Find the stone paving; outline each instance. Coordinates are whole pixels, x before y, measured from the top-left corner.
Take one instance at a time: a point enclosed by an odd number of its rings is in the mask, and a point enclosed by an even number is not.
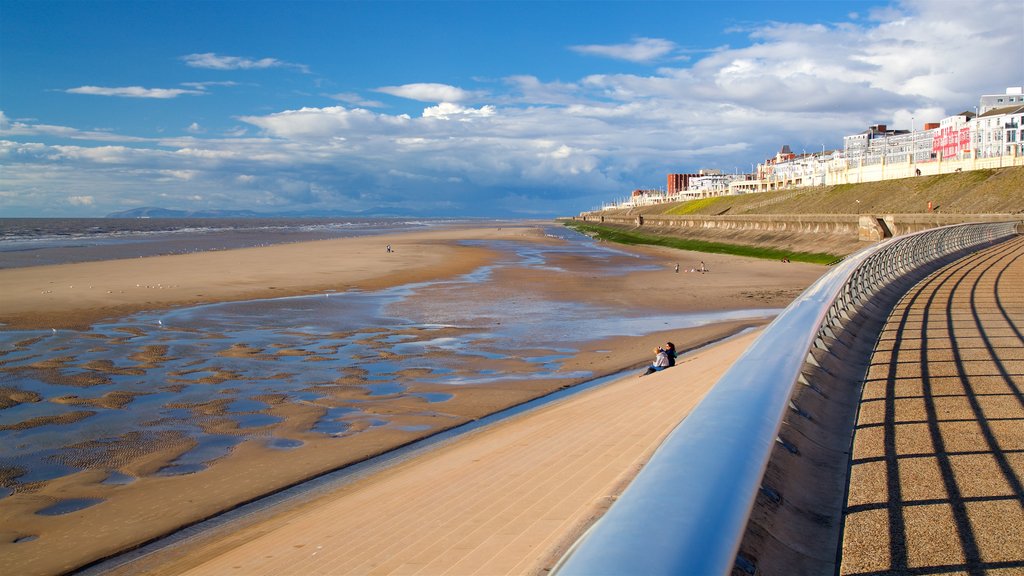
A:
[[[910,290],[892,312],[877,344],[865,382],[854,440],[849,492],[844,517],[841,574],[851,576],[917,574],[1024,574],[1024,237],[1018,237],[945,266]]]

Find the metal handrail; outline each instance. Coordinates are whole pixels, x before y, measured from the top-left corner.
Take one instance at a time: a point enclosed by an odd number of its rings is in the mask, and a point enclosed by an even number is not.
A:
[[[830,334],[851,311],[867,302],[871,295],[912,271],[977,246],[1015,235],[1016,222],[955,225],[894,238],[849,256],[811,286],[786,308],[721,378],[702,402],[676,427],[608,512],[574,544],[554,569],[560,576],[606,574],[727,574],[734,568],[737,552],[801,370],[815,341]]]

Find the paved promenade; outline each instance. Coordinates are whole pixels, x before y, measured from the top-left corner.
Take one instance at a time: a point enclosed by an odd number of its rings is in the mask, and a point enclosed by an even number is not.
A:
[[[841,574],[845,575],[918,574],[1024,574],[1024,316],[1024,237],[1020,237],[955,262],[921,282],[904,297],[890,316],[873,357],[865,385],[855,437],[849,497],[846,510]]]
[[[676,367],[645,377],[632,376],[576,395],[478,431],[300,507],[233,531],[230,535],[149,558],[129,571],[153,574],[226,575],[469,574],[544,574],[576,536],[611,503],[667,434],[681,421],[757,335],[748,334],[684,357]]]

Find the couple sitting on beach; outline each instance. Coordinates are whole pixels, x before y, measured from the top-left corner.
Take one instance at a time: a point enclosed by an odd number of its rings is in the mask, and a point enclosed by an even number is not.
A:
[[[672,342],[668,342],[663,346],[655,349],[655,359],[653,363],[641,377],[675,365],[676,357],[677,356],[674,344]]]

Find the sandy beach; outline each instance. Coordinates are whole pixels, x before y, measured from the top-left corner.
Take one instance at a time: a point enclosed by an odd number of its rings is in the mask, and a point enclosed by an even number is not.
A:
[[[429,574],[547,574],[563,553],[616,498],[675,425],[689,413],[740,353],[760,334],[754,331],[684,356],[675,368],[642,378],[632,375],[489,426],[321,496],[277,511],[254,515],[199,539],[161,551],[113,574],[186,575],[375,574],[414,573]]]
[[[485,250],[454,246],[450,243],[459,239],[540,238],[540,230],[530,227],[451,230],[329,240],[155,257],[9,269],[0,271],[0,284],[4,297],[0,320],[6,329],[29,328],[82,329],[99,320],[114,318],[142,310],[164,309],[208,302],[255,299],[355,289],[370,290],[385,286],[446,277],[471,271],[489,258]],[[385,252],[390,242],[394,252]]]
[[[108,450],[102,461],[81,471],[44,482],[17,485],[14,471],[0,478],[15,493],[0,500],[0,559],[16,574],[52,574],[64,572],[292,484],[569,385],[649,362],[651,346],[671,339],[683,350],[704,345],[764,321],[732,321],[678,330],[652,328],[647,335],[591,339],[579,334],[579,350],[560,364],[565,376],[453,387],[411,382],[412,394],[370,397],[357,377],[341,374],[327,395],[337,404],[357,402],[367,414],[390,423],[379,427],[353,418],[343,440],[309,432],[325,408],[267,396],[268,414],[280,420],[274,433],[303,442],[301,450],[279,451],[255,441],[242,442],[202,473],[162,476],[155,474],[193,446],[185,438],[165,438],[146,451],[130,443]],[[202,303],[247,300],[294,295],[373,290],[465,274],[495,261],[499,254],[486,246],[460,244],[465,241],[504,241],[558,243],[532,224],[522,226],[480,227],[310,242],[217,252],[0,270],[0,293],[5,294],[0,319],[6,329],[83,330],[96,323],[143,311],[180,309]],[[629,311],[670,313],[783,307],[824,271],[823,267],[649,248],[629,248],[655,265],[647,270],[612,276],[587,257],[565,252],[552,257],[546,266],[496,268],[493,281],[467,292],[435,295],[442,306],[536,298],[567,302],[581,302]],[[36,402],[82,403],[80,413],[132,409],[133,395],[109,393],[89,404],[75,397],[35,398],[7,383],[2,391],[3,407]],[[283,357],[313,352],[272,344],[223,350],[221,357],[271,356]],[[144,374],[168,362],[168,350],[149,346],[133,354],[134,368]],[[62,499],[101,499],[103,504],[50,517],[36,512]],[[182,409],[217,416],[223,413],[226,400],[182,405]],[[523,363],[509,359],[490,361],[482,357],[479,364],[514,375]],[[88,374],[107,381],[118,368],[93,363]],[[31,368],[44,376],[73,363],[74,359]],[[216,378],[239,390],[247,384],[227,370]],[[106,484],[111,468],[134,479],[128,484]],[[427,410],[424,397],[441,393],[451,396]],[[211,424],[217,434],[234,434],[230,423]],[[25,422],[17,425],[61,427],[61,422]],[[688,272],[703,261],[709,273]],[[388,354],[386,342],[374,342],[381,355]],[[0,359],[0,371],[5,369],[14,352]],[[458,330],[446,329],[443,337],[458,339]],[[672,272],[678,262],[683,272]],[[72,383],[87,388],[91,382]]]

